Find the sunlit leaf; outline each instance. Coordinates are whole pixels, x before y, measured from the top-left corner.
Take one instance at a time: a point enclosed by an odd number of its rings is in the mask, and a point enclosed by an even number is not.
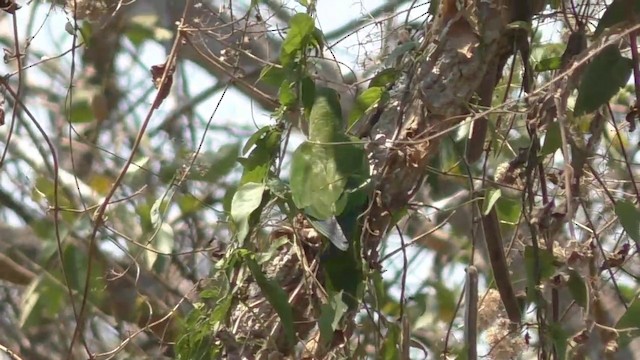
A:
[[[250,215],[261,205],[263,194],[266,188],[265,184],[257,183],[246,183],[238,188],[233,197],[231,205],[231,217],[236,225],[237,227],[237,236],[240,242],[242,242],[250,231],[250,225],[249,221]]]
[[[285,65],[292,61],[296,53],[302,51],[307,44],[315,29],[315,21],[308,14],[302,13],[298,13],[291,17],[289,24],[289,29],[285,38],[282,44],[280,58],[282,64]]]

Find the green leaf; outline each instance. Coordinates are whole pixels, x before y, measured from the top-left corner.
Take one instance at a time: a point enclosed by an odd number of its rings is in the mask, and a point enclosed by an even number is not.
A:
[[[607,103],[621,88],[625,86],[631,74],[633,64],[632,60],[622,56],[616,45],[610,45],[600,52],[586,68],[578,88],[579,92],[576,102],[574,112],[576,116],[578,116],[595,111],[601,106]]]
[[[395,82],[400,73],[400,71],[394,68],[388,68],[381,71],[374,76],[370,82],[368,87],[371,88],[376,87],[380,87],[385,88],[391,84]]]
[[[337,135],[343,131],[343,123],[338,93],[334,90],[329,88],[317,88],[315,92],[315,97],[309,118],[309,141],[328,143],[335,141]]]
[[[587,308],[588,301],[587,292],[587,288],[585,283],[581,275],[576,271],[570,268],[569,273],[569,279],[567,285],[573,298],[578,305],[584,308]]]
[[[556,70],[560,69],[561,65],[561,57],[557,56],[554,57],[546,58],[545,58],[541,60],[535,65],[534,70],[534,71],[538,72],[542,72]]]
[[[594,36],[600,36],[605,29],[613,27],[616,25],[628,20],[633,21],[633,18],[640,14],[640,2],[636,0],[614,0],[608,7],[600,19],[594,32]]]
[[[485,201],[483,201],[483,215],[488,215],[491,210],[496,202],[501,196],[501,194],[502,194],[500,189],[487,189],[485,195]]]
[[[237,227],[237,236],[240,242],[242,243],[250,231],[250,217],[253,212],[258,209],[262,201],[263,194],[266,188],[266,185],[259,183],[247,183],[240,186],[234,194],[231,205],[231,217],[236,225]]]
[[[282,44],[280,58],[282,65],[286,66],[292,61],[296,53],[304,50],[310,38],[315,30],[315,23],[313,18],[304,13],[296,13],[290,20],[289,24],[290,28]]]
[[[266,277],[259,266],[256,261],[246,256],[245,261],[253,277],[263,293],[265,297],[273,307],[282,322],[282,327],[284,330],[288,347],[291,348],[295,343],[293,313],[291,306],[289,303],[287,294],[277,282]]]
[[[323,220],[335,215],[336,209],[335,205],[344,190],[347,180],[339,171],[334,154],[334,150],[332,146],[316,144],[305,142],[294,151],[292,158],[290,181],[293,201],[299,209],[307,209],[310,215]]]
[[[615,207],[615,212],[619,219],[620,223],[623,228],[627,233],[630,238],[637,242],[640,241],[640,211],[629,201],[624,200],[616,202]]]
[[[366,113],[370,109],[376,106],[386,92],[383,87],[370,87],[360,94],[356,99],[353,109],[349,115],[348,126],[350,127]]]
[[[559,149],[562,143],[561,130],[558,122],[553,122],[547,129],[543,145],[538,156],[542,157],[553,154]]]
[[[332,341],[335,330],[339,328],[340,322],[343,316],[346,312],[348,308],[346,304],[342,300],[343,292],[339,292],[331,296],[329,303],[321,305],[321,314],[318,320],[318,325],[320,332],[321,342],[325,347]]]

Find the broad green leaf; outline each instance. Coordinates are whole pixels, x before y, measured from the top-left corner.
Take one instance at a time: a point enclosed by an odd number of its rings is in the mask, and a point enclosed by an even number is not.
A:
[[[297,13],[289,20],[289,29],[282,45],[280,57],[281,63],[286,66],[291,62],[297,52],[303,51],[307,44],[315,29],[315,24],[314,19],[307,14],[301,13]]]
[[[625,86],[631,74],[633,65],[632,60],[622,56],[616,45],[610,45],[600,52],[586,68],[578,88],[579,92],[575,105],[574,114],[578,116],[595,111],[601,106],[607,103],[621,88]]]
[[[484,215],[488,215],[491,210],[496,202],[500,198],[502,193],[500,189],[487,189],[485,193],[485,201],[483,201],[483,213]]]
[[[600,19],[594,32],[594,36],[600,36],[605,29],[610,28],[625,21],[631,21],[640,14],[640,2],[636,0],[614,0],[608,7]]]
[[[329,303],[321,305],[321,314],[318,320],[318,325],[320,332],[321,341],[324,346],[328,345],[332,341],[335,330],[339,328],[342,317],[348,309],[347,305],[342,300],[343,292],[339,292],[330,297]]]
[[[236,225],[237,227],[237,234],[238,240],[242,243],[250,231],[250,225],[249,220],[251,215],[261,204],[266,185],[259,183],[246,183],[238,188],[233,197],[231,205],[231,217]]]
[[[257,263],[252,259],[246,256],[245,261],[253,277],[263,293],[265,297],[273,307],[282,322],[282,327],[284,330],[288,347],[291,348],[295,344],[295,340],[293,316],[293,311],[289,303],[287,294],[277,282],[266,277]]]
[[[588,297],[587,288],[583,278],[576,270],[571,269],[569,272],[569,278],[567,284],[571,294],[577,304],[582,307],[586,309],[588,302]]]
[[[616,202],[615,207],[615,212],[619,219],[620,223],[623,228],[627,233],[630,238],[637,242],[640,242],[640,211],[629,201],[624,200]]]
[[[562,143],[561,131],[558,122],[553,122],[547,129],[543,145],[538,156],[542,157],[553,154],[559,149]]]
[[[385,91],[383,87],[370,87],[359,95],[356,99],[353,109],[349,116],[348,123],[349,128],[357,121],[370,109],[376,105],[382,98],[386,91]]]
[[[309,118],[309,140],[314,142],[329,143],[336,140],[336,135],[344,131],[340,103],[338,94],[335,90],[328,88],[317,88],[315,92],[315,97]]]
[[[557,56],[555,57],[545,58],[539,61],[539,62],[535,64],[534,71],[538,72],[542,72],[556,70],[560,69],[561,65],[561,57]]]
[[[292,158],[290,181],[293,201],[299,209],[307,209],[309,214],[319,219],[323,220],[335,215],[335,205],[344,190],[347,180],[339,171],[334,154],[334,147],[327,145],[313,144],[305,141],[294,152]]]

